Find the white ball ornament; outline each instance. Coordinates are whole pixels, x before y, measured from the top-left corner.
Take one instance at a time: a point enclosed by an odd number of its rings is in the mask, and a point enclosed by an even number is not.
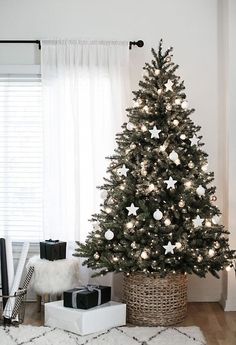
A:
[[[181,99],[179,98],[178,97],[175,101],[176,106],[177,105],[180,105],[181,103]]]
[[[109,241],[113,239],[114,238],[114,234],[109,228],[105,233],[105,239],[109,240]]]
[[[192,167],[193,169],[195,165],[194,164],[191,160],[188,164],[188,167],[192,169]]]
[[[105,190],[104,189],[101,193],[101,197],[102,199],[106,199],[108,194],[109,193]]]
[[[215,225],[219,223],[220,219],[220,216],[216,215],[215,214],[212,218],[213,225],[214,223]]]
[[[130,122],[128,122],[126,126],[127,130],[132,131],[134,129],[134,125]]]
[[[163,213],[158,209],[156,209],[156,210],[153,214],[154,219],[159,220],[161,220],[163,217]]]
[[[180,242],[176,242],[175,245],[176,248],[179,249],[183,246],[182,245]]]
[[[149,253],[148,255],[147,251],[143,250],[145,251],[142,251],[141,256],[141,258],[145,260],[149,258]]]
[[[164,223],[167,227],[168,226],[171,224],[171,220],[167,218],[168,219],[165,219]]]
[[[174,121],[173,119],[173,124],[176,126],[178,126],[179,122],[176,118]]]
[[[205,194],[205,189],[202,185],[198,185],[200,186],[196,189],[197,194],[200,196],[206,195]]]
[[[169,155],[169,157],[172,161],[176,161],[178,159],[178,155],[173,149],[172,151]]]
[[[188,107],[188,102],[187,101],[183,101],[181,105],[182,109],[187,109]]]
[[[215,255],[215,250],[213,249],[209,249],[208,254],[211,258],[212,257]]]
[[[94,255],[94,259],[97,260],[99,260],[100,256],[98,252],[97,251]]]

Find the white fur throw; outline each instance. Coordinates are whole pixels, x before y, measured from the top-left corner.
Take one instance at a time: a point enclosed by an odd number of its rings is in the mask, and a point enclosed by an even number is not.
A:
[[[34,256],[29,260],[27,264],[27,268],[30,266],[34,266],[34,272],[33,276],[31,280],[31,286],[35,291],[38,295],[49,294],[61,294],[62,292],[75,287],[79,285],[79,260],[75,258],[65,259],[61,260],[49,261],[44,259],[40,259],[38,256]]]

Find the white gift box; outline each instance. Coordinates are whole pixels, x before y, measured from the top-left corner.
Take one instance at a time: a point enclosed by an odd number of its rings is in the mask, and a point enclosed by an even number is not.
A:
[[[45,303],[45,326],[56,327],[68,331],[82,335],[85,335],[102,331],[115,327],[125,325],[126,323],[126,304],[111,301],[111,302],[101,305],[97,307],[85,310],[83,309],[78,309],[68,308],[63,306],[63,301],[55,301],[57,302]]]

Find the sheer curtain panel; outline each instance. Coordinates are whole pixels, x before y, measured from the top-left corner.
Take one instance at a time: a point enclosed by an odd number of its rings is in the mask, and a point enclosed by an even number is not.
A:
[[[42,71],[44,134],[44,223],[44,237],[70,241],[79,240],[83,241],[92,226],[88,220],[94,212],[99,209],[100,201],[100,191],[95,187],[102,184],[108,162],[104,157],[112,154],[115,144],[115,133],[121,130],[120,126],[125,119],[125,109],[128,105],[129,87],[129,55],[128,42],[92,42],[59,40],[61,41],[42,41]]]

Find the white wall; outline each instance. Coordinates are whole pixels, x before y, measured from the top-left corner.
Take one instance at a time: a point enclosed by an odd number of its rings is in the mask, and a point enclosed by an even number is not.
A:
[[[221,196],[224,189],[224,176],[222,169],[219,141],[221,124],[222,119],[218,111],[218,18],[218,0],[212,0],[98,0],[20,0],[0,0],[0,39],[31,39],[68,38],[114,40],[131,40],[144,39],[145,45],[142,49],[136,48],[131,51],[131,58],[132,64],[131,77],[133,89],[137,88],[137,82],[141,75],[144,62],[150,60],[150,47],[157,47],[159,39],[163,37],[165,46],[174,46],[174,60],[181,66],[179,72],[186,82],[187,92],[190,103],[196,110],[194,120],[201,125],[207,151],[210,155],[210,168],[215,171],[218,190],[218,205],[222,208],[223,201]],[[0,44],[0,63],[12,63],[33,64],[39,62],[39,54],[37,47],[16,45],[10,46]],[[201,279],[191,276],[189,284],[189,300],[219,300],[221,292],[221,282],[213,278]]]

